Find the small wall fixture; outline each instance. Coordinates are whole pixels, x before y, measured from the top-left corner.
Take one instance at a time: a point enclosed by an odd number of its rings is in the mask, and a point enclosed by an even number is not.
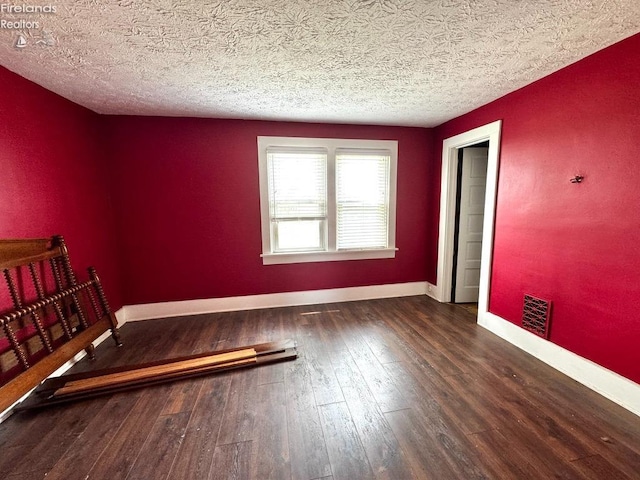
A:
[[[577,175],[570,179],[570,182],[575,184],[580,183],[583,181],[584,177],[585,176],[579,175]]]

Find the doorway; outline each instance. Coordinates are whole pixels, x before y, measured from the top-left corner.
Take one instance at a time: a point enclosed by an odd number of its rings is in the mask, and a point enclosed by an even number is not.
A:
[[[441,302],[451,302],[452,294],[454,251],[454,240],[456,221],[456,204],[458,177],[458,152],[466,147],[488,141],[486,180],[482,226],[482,240],[480,250],[480,266],[478,292],[478,319],[481,319],[488,309],[490,281],[490,271],[492,254],[498,172],[498,167],[501,121],[497,121],[446,139],[443,143],[441,185],[440,214],[438,248],[437,283],[434,296]]]
[[[458,149],[458,160],[456,194],[456,205],[451,296],[451,303],[477,304],[479,293],[482,239],[489,141]]]

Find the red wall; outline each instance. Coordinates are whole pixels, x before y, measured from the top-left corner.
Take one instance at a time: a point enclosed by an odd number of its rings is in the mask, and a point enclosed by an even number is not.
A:
[[[55,234],[63,234],[69,247],[72,263],[81,278],[86,278],[86,267],[94,265],[98,270],[113,309],[122,306],[112,214],[107,193],[108,184],[105,180],[105,164],[98,125],[99,116],[60,97],[5,69],[0,67],[0,157],[0,238],[48,237]]]
[[[181,118],[136,117],[109,117],[104,120],[108,127],[114,178],[119,201],[117,213],[121,233],[125,303],[130,304],[381,284],[427,280],[427,251],[425,247],[432,235],[424,221],[430,209],[424,189],[430,171],[431,133],[426,129]],[[262,266],[257,149],[256,140],[258,135],[391,139],[399,140],[397,219],[397,257],[393,259]]]
[[[519,323],[525,292],[553,301],[551,341],[640,383],[640,112],[640,35],[636,35],[501,99],[438,127],[435,132],[436,157],[440,158],[443,139],[499,119],[503,121],[490,302],[490,311],[514,323]],[[586,177],[581,185],[570,184],[569,179],[578,173]],[[430,190],[438,189],[437,174],[431,177]],[[431,228],[437,228],[437,218],[430,217]]]

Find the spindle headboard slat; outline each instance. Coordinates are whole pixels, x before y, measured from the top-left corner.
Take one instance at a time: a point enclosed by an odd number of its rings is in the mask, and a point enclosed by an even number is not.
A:
[[[115,316],[111,311],[95,268],[88,269],[89,280],[81,283],[77,282],[63,237],[55,236],[49,239],[0,240],[0,268],[3,272],[5,287],[0,298],[0,412],[5,410],[84,349],[93,358],[93,341],[109,329],[117,345],[121,345]]]

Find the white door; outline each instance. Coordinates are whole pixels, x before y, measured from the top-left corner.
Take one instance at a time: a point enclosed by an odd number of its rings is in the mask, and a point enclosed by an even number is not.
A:
[[[460,208],[458,246],[457,251],[457,266],[455,274],[455,303],[470,303],[478,301],[482,244],[482,236],[484,213],[488,152],[488,148],[472,148],[463,148],[462,169],[462,174],[460,182]]]

